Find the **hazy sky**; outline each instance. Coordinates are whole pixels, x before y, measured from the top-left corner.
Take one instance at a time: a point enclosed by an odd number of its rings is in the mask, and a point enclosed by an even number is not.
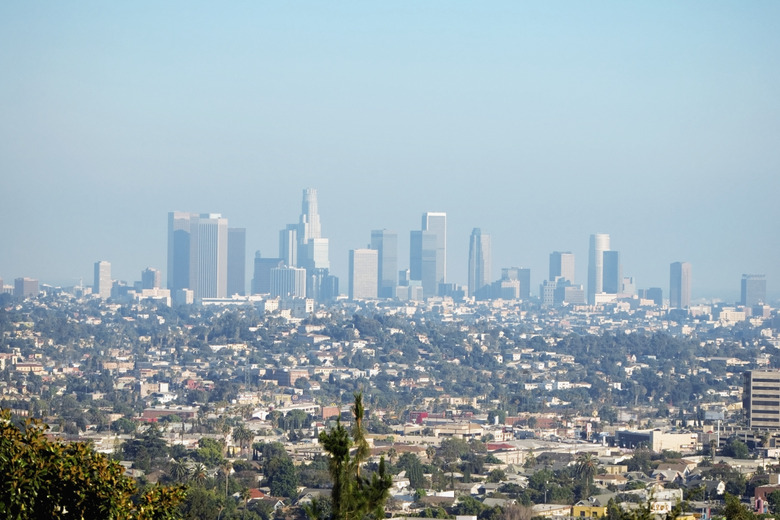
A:
[[[766,273],[771,297],[780,297],[780,2],[517,2],[394,1],[390,2],[6,2],[0,3],[0,274],[7,284],[20,275],[55,283],[91,282],[94,261],[110,260],[115,278],[135,281],[147,265],[165,269],[167,211],[222,212],[233,226],[247,227],[247,255],[277,256],[278,230],[299,218],[302,188],[318,187],[323,234],[331,239],[331,264],[346,291],[347,250],[367,245],[371,229],[386,228],[399,232],[400,267],[408,266],[408,237],[426,210],[448,212],[448,279],[465,285],[469,234],[474,226],[492,235],[494,279],[506,265],[531,267],[534,288],[546,274],[549,252],[568,249],[576,254],[578,282],[586,283],[588,236],[608,232],[622,256],[623,274],[635,277],[639,287],[661,286],[667,297],[670,261],[691,261],[694,297],[738,298],[741,273]]]

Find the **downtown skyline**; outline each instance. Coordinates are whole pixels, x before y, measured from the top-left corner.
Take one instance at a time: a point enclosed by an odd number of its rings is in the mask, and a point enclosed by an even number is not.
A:
[[[209,297],[229,297],[232,293],[225,290],[230,276],[236,277],[237,270],[242,272],[244,294],[252,294],[254,287],[253,275],[255,256],[259,251],[265,261],[278,260],[289,247],[283,238],[292,229],[296,231],[297,251],[303,254],[292,267],[313,267],[333,264],[333,255],[339,256],[342,252],[329,250],[330,234],[322,232],[322,217],[318,210],[321,205],[317,188],[302,188],[303,200],[297,224],[288,224],[275,232],[271,230],[265,230],[278,239],[277,249],[266,253],[245,242],[246,228],[228,227],[228,215],[219,213],[207,213],[170,211],[167,216],[167,269],[162,268],[162,287],[173,289],[180,287],[193,288],[197,277],[189,278],[189,282],[176,282],[176,275],[171,266],[178,262],[190,266],[189,252],[183,258],[176,251],[180,229],[190,229],[190,219],[217,223],[217,218],[225,233],[219,254],[228,255],[219,262],[225,265],[222,275],[229,277],[222,281],[223,287],[219,293],[217,289]],[[670,307],[680,307],[675,288],[681,282],[669,281],[668,274],[670,268],[675,279],[675,269],[679,270],[680,261],[666,262],[667,280],[659,284],[643,283],[631,266],[625,267],[622,260],[623,252],[612,248],[612,237],[607,233],[594,233],[589,236],[588,254],[578,254],[571,248],[565,251],[550,251],[546,257],[545,268],[540,270],[531,267],[531,263],[513,262],[497,266],[492,258],[494,237],[475,227],[467,239],[467,264],[475,255],[475,236],[481,236],[485,240],[484,251],[478,254],[486,256],[484,267],[487,273],[486,285],[499,281],[504,277],[490,274],[513,268],[531,269],[530,292],[533,297],[541,297],[541,282],[551,280],[554,273],[563,269],[560,257],[566,257],[566,274],[563,278],[584,289],[588,303],[593,303],[593,293],[621,293],[621,284],[624,278],[631,278],[633,290],[662,289],[664,299],[669,301]],[[343,273],[331,271],[340,281],[340,294],[348,296],[352,293],[350,275],[353,253],[358,252],[364,256],[368,252],[381,247],[380,233],[395,237],[396,244],[395,257],[396,276],[399,270],[410,270],[412,280],[419,280],[426,275],[415,275],[412,266],[416,256],[409,254],[419,230],[399,230],[380,229],[365,232],[369,239],[364,246],[356,246],[344,252],[347,257],[347,270]],[[453,256],[446,244],[452,244],[447,222],[447,212],[422,212],[422,230],[436,228],[444,233],[444,238],[432,237],[431,247],[439,253],[429,259],[440,283],[445,282],[458,285],[469,295],[469,279],[454,279],[442,271]],[[714,300],[738,302],[745,299],[743,293],[733,300],[727,298],[698,296],[696,292],[695,275],[691,276],[691,264],[683,261],[688,273],[686,277],[687,295],[682,299],[684,308],[698,300]],[[98,281],[98,265],[108,262],[108,277],[114,280],[126,282],[131,286],[134,282],[142,281],[148,268],[159,273],[160,267],[155,265],[138,267],[136,276],[125,278],[113,276],[113,262],[103,259],[94,263],[94,281]],[[314,239],[325,242],[324,254],[313,264],[306,257],[312,258],[313,252],[306,253],[305,243],[313,244]],[[228,232],[241,232],[241,254],[229,256]],[[741,273],[742,282],[737,281],[737,291],[744,292],[745,276],[758,276]],[[374,285],[379,281],[379,263],[376,256],[375,261]],[[228,264],[236,261],[238,256],[243,256],[245,261],[229,270]],[[3,279],[7,286],[14,278],[26,276],[37,279],[29,273]],[[606,277],[608,272],[612,273],[613,281],[609,282],[601,280],[602,274]],[[770,290],[766,293],[767,303],[772,302],[770,279]],[[88,286],[91,280],[82,278],[78,282]],[[199,299],[199,290],[195,288],[195,298]],[[38,279],[42,283],[52,283],[44,279]],[[437,295],[429,292],[426,297]],[[190,249],[188,238],[186,250]],[[603,260],[594,251],[603,255]],[[66,286],[75,284],[53,284]],[[571,272],[575,278],[570,279]],[[288,265],[283,261],[280,265]],[[372,298],[376,296],[362,296]]]
[[[420,228],[420,214],[431,211],[447,213],[447,280],[467,285],[470,231],[477,226],[492,237],[493,278],[505,266],[530,267],[534,294],[545,277],[550,251],[572,251],[576,258],[576,282],[587,286],[588,236],[608,232],[624,270],[641,287],[668,287],[670,262],[683,261],[692,264],[692,297],[738,301],[742,273],[766,274],[768,299],[780,298],[779,206],[774,199],[780,188],[780,37],[772,22],[780,17],[778,3],[591,4],[398,2],[391,5],[308,4],[300,10],[286,5],[133,4],[103,5],[45,2],[35,5],[13,3],[0,5],[0,63],[9,79],[1,83],[0,162],[4,199],[0,209],[0,276],[8,282],[24,275],[61,286],[91,281],[96,260],[110,261],[114,278],[131,281],[148,265],[166,271],[166,214],[172,210],[223,213],[234,227],[246,228],[247,284],[254,250],[276,256],[279,230],[298,219],[300,189],[318,187],[323,236],[329,237],[331,271],[345,283],[349,250],[366,247],[375,228],[397,231],[399,270],[408,258],[407,231]]]

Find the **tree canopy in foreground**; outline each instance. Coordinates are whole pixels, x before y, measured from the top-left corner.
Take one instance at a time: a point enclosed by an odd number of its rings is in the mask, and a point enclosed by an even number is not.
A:
[[[59,519],[166,520],[179,518],[178,504],[184,497],[184,488],[155,486],[132,501],[138,491],[135,481],[124,475],[124,467],[102,454],[96,452],[86,443],[62,443],[48,440],[45,435],[46,427],[38,421],[28,420],[22,428],[12,423],[10,411],[4,410],[0,412],[0,517],[18,520],[44,518]]]

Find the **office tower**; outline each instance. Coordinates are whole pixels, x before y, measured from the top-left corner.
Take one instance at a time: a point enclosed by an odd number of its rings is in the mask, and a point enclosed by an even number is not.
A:
[[[329,269],[329,240],[321,236],[321,225],[318,210],[318,204],[317,189],[303,189],[302,211],[299,221],[297,234],[298,244],[298,263],[308,269]]]
[[[741,282],[741,298],[740,303],[742,305],[751,307],[755,305],[761,304],[766,302],[766,277],[762,274],[743,274]]]
[[[112,280],[111,279],[111,264],[106,261],[99,261],[94,264],[94,274],[93,293],[100,297],[102,299],[107,299],[111,297]]]
[[[437,237],[436,233],[427,231],[410,231],[410,280],[420,281],[423,289],[423,297],[430,297],[438,295],[437,270]]]
[[[246,292],[246,232],[245,228],[228,228],[227,257],[227,296],[239,295],[243,296]]]
[[[227,296],[228,221],[219,214],[202,214],[191,219],[190,246],[190,272],[189,289],[193,290],[195,299],[200,300],[204,298],[223,298]]]
[[[510,267],[512,268],[502,268],[502,274],[501,279],[492,284],[491,294],[493,298],[526,300],[530,298],[530,269],[526,268]]]
[[[637,295],[637,290],[635,281],[633,277],[623,277],[621,287],[620,294],[624,297],[633,297]]]
[[[687,262],[674,262],[670,264],[670,283],[669,302],[670,308],[685,309],[690,306],[691,292],[691,264]]]
[[[446,248],[447,244],[446,235],[446,213],[442,212],[425,212],[422,217],[422,231],[433,232],[436,237],[435,254],[436,268],[435,277],[437,286],[436,291],[438,290],[438,284],[442,283],[446,283]]]
[[[298,225],[294,224],[290,224],[284,229],[279,232],[279,258],[283,259],[286,265],[290,267],[298,267]]]
[[[575,274],[575,260],[574,255],[570,252],[563,252],[555,251],[550,254],[549,261],[549,281],[555,281],[559,277],[573,283]]]
[[[351,300],[364,299],[376,299],[378,287],[378,251],[374,249],[355,249],[349,251],[349,274],[348,295]]]
[[[484,298],[488,296],[489,288],[491,281],[491,265],[492,261],[491,238],[490,234],[483,234],[480,228],[473,228],[470,238],[468,273],[468,296],[473,297]]]
[[[663,297],[662,288],[650,288],[645,291],[645,298],[653,301],[656,306],[663,306]]]
[[[306,259],[306,265],[308,269],[329,269],[329,240],[326,238],[311,238],[308,242],[306,249],[307,256]]]
[[[748,428],[753,429],[770,429],[774,430],[780,428],[780,371],[774,370],[750,370],[743,374],[744,387],[743,392],[743,409]]]
[[[383,230],[371,230],[371,249],[377,250],[378,256],[378,277],[377,296],[380,298],[394,298],[398,281],[397,253],[398,245],[398,238],[397,233],[383,229]]]
[[[196,213],[182,212],[168,212],[168,245],[167,268],[167,288],[172,291],[189,288],[190,280],[190,239],[192,224],[192,219],[197,217]]]
[[[588,304],[595,304],[595,295],[599,293],[603,292],[603,252],[610,249],[610,238],[608,234],[594,234],[590,236],[588,274]]]
[[[306,298],[306,270],[302,268],[290,267],[281,267],[277,268],[272,268],[270,272],[270,279],[271,289],[270,293],[272,297],[279,297],[283,299],[289,299],[298,297],[302,298]]]
[[[610,294],[618,294],[620,291],[622,279],[620,261],[618,252],[609,250],[602,253],[603,263],[602,286],[602,292]]]
[[[299,240],[305,244],[311,239],[321,238],[321,227],[318,209],[317,190],[312,188],[303,189],[302,211],[299,223]]]
[[[26,277],[21,278],[16,278],[14,281],[14,297],[18,299],[22,299],[36,297],[39,293],[39,284],[38,280]]]
[[[307,281],[306,292],[307,298],[311,298],[318,302],[329,302],[338,298],[339,294],[339,290],[338,277],[330,274],[328,269],[320,268],[318,269],[311,269],[307,271]]]
[[[271,290],[271,269],[282,267],[286,265],[284,260],[280,258],[262,258],[260,252],[257,250],[254,261],[253,277],[251,290],[251,294],[270,294]]]
[[[141,289],[157,289],[161,287],[161,274],[160,270],[153,268],[149,267],[142,271],[141,276]]]

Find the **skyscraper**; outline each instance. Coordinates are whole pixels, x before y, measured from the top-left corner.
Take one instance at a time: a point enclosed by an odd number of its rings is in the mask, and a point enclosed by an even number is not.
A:
[[[755,305],[766,303],[766,277],[762,274],[743,274],[741,282],[741,305],[751,307]]]
[[[603,258],[602,292],[610,294],[620,294],[622,285],[622,277],[619,253],[618,251],[607,250],[602,252]]]
[[[549,261],[549,281],[555,281],[559,277],[573,283],[575,275],[575,256],[570,252],[563,252],[555,251],[550,254]]]
[[[416,231],[414,230],[410,232],[410,280],[421,282],[423,290],[423,297],[427,297],[436,296],[438,288],[437,277],[437,237],[436,233],[428,231]]]
[[[217,213],[214,214],[202,214],[191,219],[190,246],[190,270],[189,289],[193,290],[195,299],[212,298],[227,298],[228,220]]]
[[[425,212],[422,217],[422,231],[433,232],[436,237],[435,254],[436,270],[435,275],[436,283],[435,294],[438,290],[438,284],[442,283],[446,283],[446,273],[447,269],[446,256],[447,244],[446,233],[447,229],[446,222],[446,213],[442,212]]]
[[[378,251],[374,249],[355,249],[349,251],[349,298],[353,300],[362,299],[376,299],[378,286]]]
[[[298,264],[309,270],[318,269],[329,269],[329,240],[321,236],[321,225],[318,210],[318,203],[317,190],[312,188],[303,189],[302,211],[299,221],[297,233],[298,245]]]
[[[290,224],[284,229],[280,231],[279,246],[279,258],[283,259],[285,264],[290,267],[298,267],[298,224]]]
[[[270,272],[271,296],[283,299],[290,299],[298,297],[302,298],[306,298],[306,270],[302,268],[288,267],[282,267],[278,268],[272,268]]]
[[[588,304],[595,304],[595,295],[599,293],[603,292],[603,252],[610,249],[610,236],[607,234],[594,234],[590,236],[588,274]]]
[[[246,289],[246,232],[245,228],[228,228],[227,263],[227,296],[240,295],[245,295]]]
[[[106,261],[99,261],[94,264],[94,276],[93,293],[97,295],[102,299],[107,299],[111,297],[112,280],[111,279],[111,264]]]
[[[168,213],[168,248],[166,277],[167,281],[167,288],[172,291],[189,288],[190,278],[190,239],[192,223],[192,219],[198,216],[194,213],[176,211]]]
[[[280,258],[262,258],[259,251],[255,254],[251,294],[271,294],[271,269],[285,266],[286,264],[284,260]]]
[[[397,233],[383,229],[383,230],[371,230],[371,249],[377,250],[378,256],[378,269],[377,296],[380,298],[393,298],[398,284],[398,263],[397,259],[398,239]]]
[[[691,292],[691,264],[687,262],[674,262],[670,264],[670,283],[669,302],[670,308],[685,309],[690,306]]]
[[[159,269],[149,267],[142,271],[141,276],[141,289],[159,289],[161,286],[161,274]]]
[[[491,265],[492,261],[491,238],[490,234],[483,234],[480,228],[473,228],[470,238],[468,273],[468,296],[475,296],[483,298],[488,296],[491,279]]]

